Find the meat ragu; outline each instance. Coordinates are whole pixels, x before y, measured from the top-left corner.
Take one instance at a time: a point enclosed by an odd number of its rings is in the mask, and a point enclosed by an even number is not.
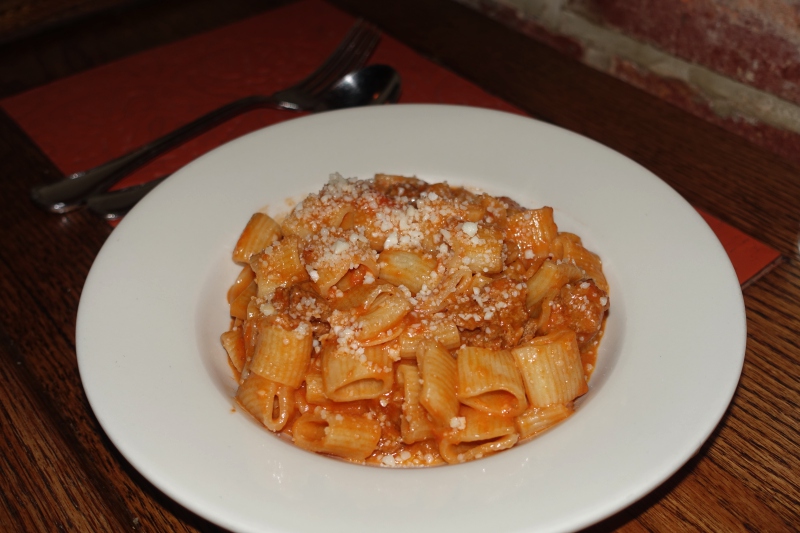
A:
[[[585,248],[577,235],[558,231],[551,208],[526,209],[514,201],[439,183],[429,184],[417,178],[379,174],[369,180],[345,179],[336,173],[318,193],[308,196],[280,223],[262,212],[254,214],[240,236],[232,257],[243,269],[228,294],[232,327],[220,337],[239,382],[236,401],[261,423],[307,450],[356,462],[384,466],[427,466],[470,461],[507,449],[556,425],[573,413],[575,399],[586,393],[609,306],[608,286],[599,257]]]

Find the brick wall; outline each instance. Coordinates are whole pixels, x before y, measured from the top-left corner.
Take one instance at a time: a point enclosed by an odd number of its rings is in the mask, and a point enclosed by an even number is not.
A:
[[[455,0],[495,18],[588,64],[622,79],[794,161],[800,163],[800,0]]]

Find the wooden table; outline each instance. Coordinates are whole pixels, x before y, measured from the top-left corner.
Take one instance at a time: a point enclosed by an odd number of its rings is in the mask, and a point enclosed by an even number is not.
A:
[[[800,282],[798,243],[800,228],[800,168],[768,152],[623,83],[588,68],[448,0],[399,0],[395,2],[333,0],[334,5],[373,21],[387,33],[535,117],[584,134],[634,159],[664,179],[691,203],[782,252],[783,260],[744,289],[748,330],[746,359],[740,385],[725,418],[697,455],[663,485],[637,503],[590,529],[594,531],[793,531],[800,527],[800,503],[798,445]],[[30,187],[60,172],[8,116],[0,112],[0,288],[2,295],[0,341],[0,447],[0,529],[7,531],[219,531],[217,527],[177,505],[136,472],[108,441],[86,402],[78,373],[75,350],[75,320],[81,289],[93,259],[112,229],[84,211],[58,217],[38,210],[26,199]],[[0,51],[0,99],[100,64],[236,20],[285,2],[191,2],[172,0],[109,12],[7,44]]]

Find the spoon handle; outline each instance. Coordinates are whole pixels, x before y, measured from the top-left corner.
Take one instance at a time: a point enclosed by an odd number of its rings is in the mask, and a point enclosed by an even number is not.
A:
[[[77,172],[57,182],[33,188],[31,194],[32,201],[42,208],[55,213],[66,213],[83,205],[90,196],[107,190],[129,173],[161,154],[236,116],[251,110],[264,107],[280,107],[278,101],[271,97],[256,95],[237,100],[215,110],[135,150],[89,170]]]

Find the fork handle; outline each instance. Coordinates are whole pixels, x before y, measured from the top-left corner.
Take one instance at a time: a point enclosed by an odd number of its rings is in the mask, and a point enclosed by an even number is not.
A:
[[[42,208],[55,213],[66,213],[83,205],[89,196],[105,191],[131,172],[163,153],[234,117],[251,110],[264,107],[280,107],[279,101],[271,97],[256,95],[237,100],[215,110],[141,147],[89,170],[77,172],[57,182],[33,188],[31,194],[32,201]]]
[[[86,201],[86,208],[93,213],[107,220],[118,220],[127,214],[129,210],[167,177],[162,177],[141,184],[128,187],[118,190],[100,193],[89,197]]]

